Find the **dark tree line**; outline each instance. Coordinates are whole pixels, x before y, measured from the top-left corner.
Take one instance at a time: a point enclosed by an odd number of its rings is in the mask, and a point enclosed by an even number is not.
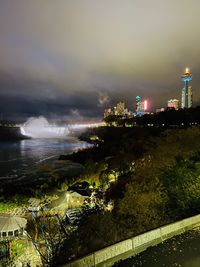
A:
[[[193,125],[198,124],[200,123],[200,106],[199,106],[195,108],[183,109],[176,110],[172,108],[169,108],[162,112],[151,114],[146,114],[140,117],[126,118],[124,118],[120,116],[114,116],[114,115],[106,117],[104,120],[108,125],[121,126],[148,126],[153,124],[153,126],[166,127],[185,127]]]

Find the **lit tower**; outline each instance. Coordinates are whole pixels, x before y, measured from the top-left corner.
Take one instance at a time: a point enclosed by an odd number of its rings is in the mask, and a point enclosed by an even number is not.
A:
[[[147,100],[141,100],[143,99],[139,96],[136,96],[136,113],[135,111],[136,116],[141,116],[145,114],[147,110]]]
[[[182,80],[184,84],[184,88],[182,90],[182,108],[190,108],[192,105],[192,88],[193,87],[189,86],[189,82],[192,80],[192,76],[189,70],[189,68],[187,68],[186,67],[185,72],[181,77],[181,81]]]

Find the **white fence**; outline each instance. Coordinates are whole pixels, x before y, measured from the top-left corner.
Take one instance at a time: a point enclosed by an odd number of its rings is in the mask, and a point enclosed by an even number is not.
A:
[[[69,263],[62,267],[107,267],[112,266],[115,262],[129,257],[137,254],[143,251],[147,248],[154,245],[158,244],[163,241],[171,237],[182,233],[190,229],[192,229],[200,225],[200,215],[197,215],[171,224],[156,229],[134,237],[123,241],[107,247],[77,260]]]

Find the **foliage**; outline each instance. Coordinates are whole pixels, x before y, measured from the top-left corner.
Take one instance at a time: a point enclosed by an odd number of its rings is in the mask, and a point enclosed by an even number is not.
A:
[[[47,172],[48,181],[47,187],[39,185],[34,189],[34,193],[39,195],[55,187],[64,190],[73,183],[87,181],[94,187],[103,187],[107,203],[112,200],[115,208],[110,212],[102,210],[83,219],[78,228],[69,235],[65,231],[60,220],[54,218],[42,217],[35,219],[31,234],[34,241],[38,229],[39,240],[45,260],[51,261],[51,265],[71,258],[69,257],[77,257],[135,235],[179,219],[199,213],[200,209],[200,131],[199,127],[167,129],[160,127],[137,127],[133,128],[119,127],[103,127],[97,129],[89,130],[90,134],[87,133],[87,138],[91,135],[99,136],[96,140],[98,146],[66,157],[68,159],[83,163],[85,168],[82,174],[77,177],[65,179],[58,177],[51,166],[44,166],[44,170],[40,168],[39,173]],[[165,115],[165,122],[172,123],[171,119],[180,121],[176,118],[172,119],[173,116],[186,116],[189,122],[188,112],[199,112],[192,110],[180,110],[180,114],[173,111],[167,111],[163,114],[157,114],[157,124],[162,124]],[[146,116],[137,119],[142,125],[155,117]],[[64,258],[59,255],[64,254]]]
[[[132,183],[128,183],[127,186],[126,191],[124,196],[116,207],[120,211],[118,211],[123,217],[121,218],[126,218],[132,223],[132,227],[136,229],[134,232],[136,233],[146,231],[154,228],[167,222],[166,209],[167,196],[164,193],[158,181],[148,180],[143,181],[145,182],[140,183],[133,181]]]
[[[163,183],[165,187],[166,192],[169,197],[168,208],[170,216],[181,218],[179,217],[189,216],[200,212],[200,157],[199,162],[195,162],[194,157],[188,158],[190,159],[178,158],[176,161],[176,165],[172,168],[167,169],[162,176]]]
[[[33,219],[32,223],[29,223],[28,230],[27,228],[28,236],[29,240],[33,243],[36,249],[39,253],[42,261],[45,266],[53,267],[66,261],[66,255],[62,253],[63,244],[65,240],[69,238],[69,233],[65,226],[65,222],[57,215],[49,215],[45,213],[41,213],[43,214]]]
[[[80,254],[84,254],[92,251],[97,250],[108,245],[112,243],[118,242],[119,240],[123,239],[123,234],[124,236],[123,230],[120,226],[116,218],[112,213],[108,212],[107,212],[95,214],[86,219],[85,221],[80,227],[78,231],[78,237],[80,241],[80,247],[79,252]],[[89,225],[90,227],[87,226]]]
[[[114,202],[114,208],[112,212],[105,212],[91,216],[79,229],[76,237],[79,241],[77,255],[81,255],[100,248],[129,237],[160,226],[179,219],[199,213],[200,207],[200,151],[200,131],[198,127],[194,127],[185,129],[169,129],[165,131],[161,131],[145,129],[143,133],[139,130],[123,128],[118,128],[114,129],[111,127],[99,134],[105,140],[98,150],[103,150],[106,156],[96,161],[91,161],[88,174],[92,176],[97,173],[98,164],[104,166],[98,174],[100,184],[106,184],[106,197],[108,202],[111,198]],[[109,174],[117,174],[112,182],[109,179]],[[135,153],[140,147],[141,149],[140,153]]]

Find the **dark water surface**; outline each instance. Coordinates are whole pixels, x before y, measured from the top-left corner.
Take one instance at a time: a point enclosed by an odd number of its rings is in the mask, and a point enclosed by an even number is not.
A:
[[[0,177],[10,176],[17,175],[20,171],[28,169],[33,166],[40,163],[45,161],[49,161],[53,159],[57,159],[61,154],[69,154],[73,152],[78,150],[80,148],[84,148],[90,145],[75,138],[56,138],[54,139],[32,139],[16,141],[0,141]]]
[[[126,260],[113,266],[118,267],[140,267],[138,266],[147,267],[200,267],[200,230],[194,230],[178,236],[166,241],[162,244],[160,244],[154,247],[149,248],[142,253],[132,258]]]

